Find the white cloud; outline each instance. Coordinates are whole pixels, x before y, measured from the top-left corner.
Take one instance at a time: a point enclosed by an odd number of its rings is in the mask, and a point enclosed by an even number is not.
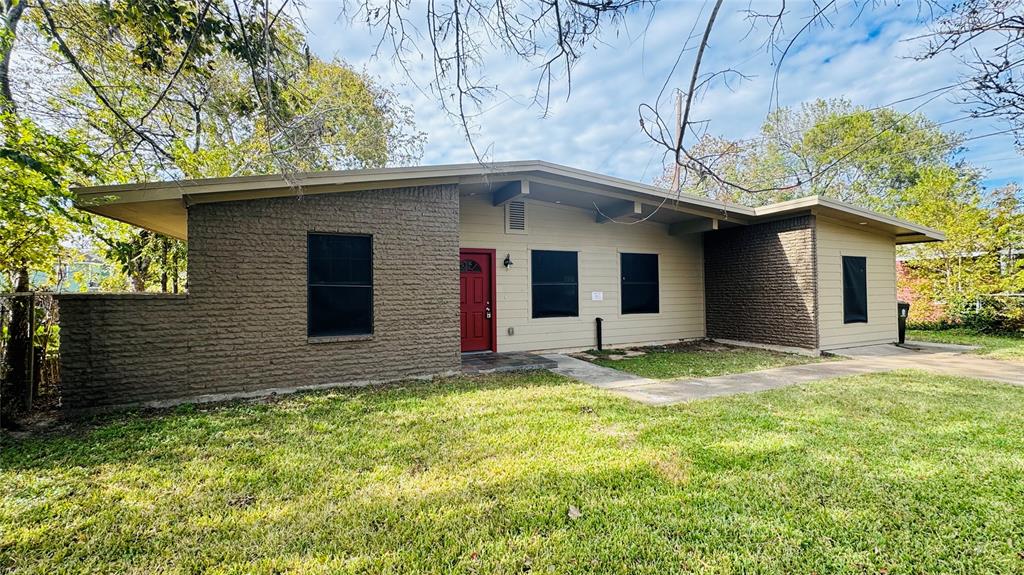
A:
[[[542,159],[647,182],[661,173],[662,152],[640,130],[637,109],[641,103],[653,104],[702,5],[694,2],[662,2],[648,28],[645,13],[627,17],[621,30],[605,33],[604,43],[585,55],[573,71],[572,90],[567,101],[565,85],[557,85],[547,117],[541,118],[542,110],[527,105],[537,80],[537,71],[521,61],[498,54],[489,56],[486,72],[489,80],[513,97],[485,103],[485,111],[475,119],[474,142],[494,160]],[[812,29],[795,45],[778,74],[779,103],[785,106],[819,98],[845,97],[859,105],[880,106],[958,82],[961,69],[951,57],[920,61],[912,59],[921,47],[910,39],[922,30],[914,2],[904,6],[882,6],[866,11],[859,19],[851,9],[831,14],[832,27]],[[422,93],[414,84],[426,86],[433,77],[429,56],[411,62],[411,80],[384,49],[380,58],[371,58],[378,38],[362,24],[341,19],[337,2],[312,2],[306,18],[313,50],[323,57],[338,57],[394,85],[403,100],[414,108],[418,127],[430,135],[423,161],[430,164],[474,161],[473,156],[459,125],[446,116],[432,95]],[[751,32],[740,8],[722,12],[706,57],[705,70],[735,67],[752,78],[734,85],[734,90],[718,84],[695,106],[694,117],[710,120],[709,132],[738,138],[756,133],[767,110],[775,71],[768,54],[760,45],[765,30]],[[993,137],[970,142],[966,158],[989,171],[990,185],[1019,179],[1019,158],[1010,137]],[[939,122],[964,116],[965,111],[949,94],[924,105],[919,110]],[[974,135],[1001,129],[989,122],[966,120],[948,126]],[[668,89],[681,86],[688,78],[692,52],[685,55]],[[667,92],[659,109],[667,118],[672,116],[672,95]],[[907,112],[926,100],[921,98],[893,106]]]

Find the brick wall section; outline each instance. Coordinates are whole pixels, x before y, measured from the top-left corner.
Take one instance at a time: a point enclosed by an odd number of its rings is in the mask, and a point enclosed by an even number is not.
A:
[[[184,359],[187,355],[188,345],[186,334],[188,312],[186,297],[181,295],[147,294],[64,294],[59,296],[61,353],[60,358],[62,403],[65,408],[75,410],[97,406],[147,402],[178,396],[187,386],[187,367]]]
[[[194,205],[189,208],[189,292],[177,309],[179,318],[171,321],[160,306],[135,309],[136,320],[121,324],[116,315],[129,315],[140,300],[78,296],[61,298],[61,325],[70,334],[62,341],[62,377],[68,408],[77,409],[194,398],[204,399],[290,389],[419,377],[458,370],[460,362],[458,255],[458,195],[455,186],[429,187],[311,195]],[[370,338],[348,341],[311,342],[307,337],[307,234],[311,232],[373,234],[374,266],[374,333]],[[91,352],[131,338],[147,320],[175,327],[146,340],[155,351],[128,353],[115,362]],[[87,313],[93,316],[111,316],[89,331],[77,325]],[[160,369],[170,363],[185,369]]]
[[[772,345],[818,349],[817,310],[817,284],[814,217],[809,215],[748,226],[732,228],[706,233],[704,238],[705,260],[706,326],[707,337]]]

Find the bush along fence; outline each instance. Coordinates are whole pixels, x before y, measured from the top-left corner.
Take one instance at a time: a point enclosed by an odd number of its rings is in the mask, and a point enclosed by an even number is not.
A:
[[[57,300],[48,292],[17,292],[0,295],[0,427],[11,427],[17,418],[34,410],[56,407],[60,404],[59,383],[59,336]]]

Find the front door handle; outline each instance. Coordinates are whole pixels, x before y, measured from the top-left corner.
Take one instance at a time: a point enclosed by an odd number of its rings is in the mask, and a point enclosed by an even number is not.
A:
[[[485,318],[487,319],[491,319],[492,317],[492,311],[490,307],[489,306],[485,308]]]

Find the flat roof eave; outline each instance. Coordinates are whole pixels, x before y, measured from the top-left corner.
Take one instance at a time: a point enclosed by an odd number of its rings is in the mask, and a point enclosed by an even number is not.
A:
[[[585,189],[589,192],[636,199],[713,218],[720,212],[723,219],[745,224],[806,212],[819,213],[858,223],[870,224],[872,230],[893,235],[898,244],[945,240],[944,235],[939,231],[821,196],[811,196],[755,208],[688,194],[674,193],[654,186],[539,160],[522,161],[365,169],[280,175],[249,176],[82,187],[75,190],[77,206],[84,210],[182,239],[187,238],[187,206],[199,203],[230,201],[294,195],[298,191],[304,194],[326,193],[445,184],[484,184],[496,187],[510,181],[535,179],[562,183],[569,189]]]

